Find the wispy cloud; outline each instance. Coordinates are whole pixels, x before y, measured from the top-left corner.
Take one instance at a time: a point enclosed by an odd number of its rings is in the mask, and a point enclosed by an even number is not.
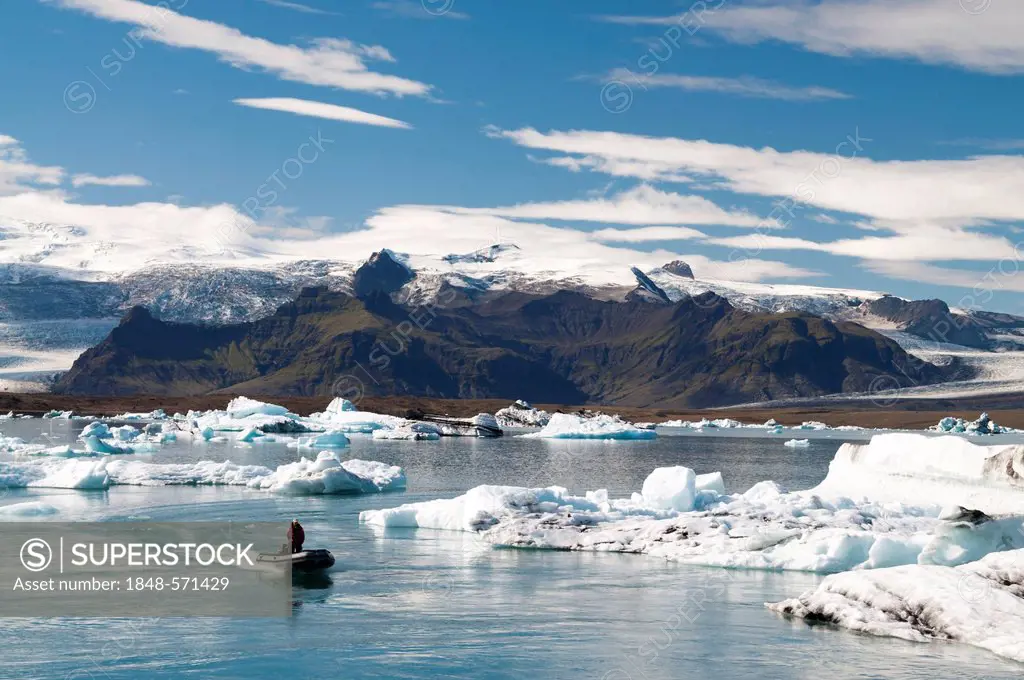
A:
[[[586,199],[525,203],[512,206],[485,208],[448,207],[444,209],[454,213],[468,215],[486,215],[514,219],[528,219],[642,225],[715,225],[752,228],[777,228],[779,224],[747,212],[726,210],[702,196],[686,195],[665,191],[643,184],[607,197],[601,196]]]
[[[789,43],[810,51],[840,57],[862,55],[916,60],[924,63],[950,65],[969,70],[998,74],[1017,73],[1024,71],[1024,3],[983,0],[844,0],[765,0],[754,5],[728,5],[700,14],[700,26],[735,42],[749,44],[775,40]],[[684,30],[696,20],[693,12],[670,16],[621,16],[601,17],[603,21],[633,25],[678,25]]]
[[[62,7],[79,10],[98,18],[136,25],[140,30],[140,38],[179,48],[195,49],[215,54],[218,58],[236,68],[260,68],[285,80],[376,94],[430,96],[431,86],[413,80],[371,71],[367,66],[367,61],[394,62],[394,58],[384,46],[363,45],[339,38],[315,38],[309,47],[279,44],[265,39],[249,36],[234,28],[211,21],[192,18],[167,9],[134,0],[51,0]]]
[[[0,196],[35,190],[37,186],[57,187],[63,182],[65,174],[63,168],[54,166],[42,166],[32,163],[16,138],[6,135],[0,135]]]
[[[610,228],[602,229],[592,232],[592,238],[598,241],[607,242],[635,243],[700,239],[706,238],[706,234],[697,230],[685,227],[671,226],[651,226],[632,229]]]
[[[374,126],[409,129],[413,126],[405,122],[352,108],[314,101],[291,98],[241,98],[233,100],[235,104],[252,108],[280,111],[305,116]]]
[[[675,88],[690,91],[716,92],[744,97],[782,100],[789,101],[843,100],[853,98],[849,94],[830,88],[815,86],[798,87],[750,76],[731,77],[714,77],[668,74],[656,74],[650,75],[638,74],[626,69],[615,69],[607,75],[605,81],[619,81],[646,88]]]
[[[423,0],[422,2],[414,0],[379,0],[370,4],[373,8],[384,12],[391,16],[406,18],[421,19],[444,18],[464,20],[471,18],[468,14],[454,9],[457,0]]]
[[[321,9],[304,4],[285,0],[258,0],[266,4],[303,13],[319,15],[336,15],[337,13]]]
[[[72,177],[72,187],[79,188],[85,186],[126,187],[143,187],[151,185],[150,181],[138,175],[127,174],[111,176],[98,176],[91,174],[77,174]]]

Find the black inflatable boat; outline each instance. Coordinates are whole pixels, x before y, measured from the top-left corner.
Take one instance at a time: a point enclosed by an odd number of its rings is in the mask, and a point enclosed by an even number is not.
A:
[[[312,550],[306,550],[297,553],[271,554],[262,553],[258,555],[257,562],[274,565],[283,565],[291,562],[292,573],[308,573],[326,570],[335,565],[335,558],[327,549],[316,549]]]

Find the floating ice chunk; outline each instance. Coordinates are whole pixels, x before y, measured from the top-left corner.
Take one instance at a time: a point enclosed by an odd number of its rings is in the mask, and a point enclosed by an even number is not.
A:
[[[95,421],[88,424],[79,435],[79,439],[84,440],[86,437],[93,436],[103,439],[104,438],[110,438],[112,435],[109,428],[104,422]]]
[[[234,398],[230,401],[226,409],[227,414],[232,418],[237,419],[242,419],[254,415],[267,415],[271,416],[284,415],[288,414],[288,410],[285,407],[258,401],[244,396]]]
[[[640,429],[616,416],[598,415],[592,418],[583,418],[577,415],[556,413],[551,418],[548,424],[539,432],[519,435],[528,438],[580,439],[619,439],[623,440],[640,439],[653,439],[658,436],[654,431]]]
[[[116,421],[150,420],[163,420],[169,418],[163,409],[155,409],[155,410],[147,413],[139,412],[128,412],[109,418],[109,420]]]
[[[30,518],[50,517],[59,514],[59,510],[52,505],[43,502],[33,501],[0,506],[0,521],[15,521]]]
[[[1001,427],[993,421],[987,413],[982,413],[976,421],[968,421],[964,419],[955,417],[946,417],[940,420],[938,424],[929,429],[936,431],[950,433],[963,433],[975,435],[990,435],[1010,433],[1019,431],[1012,428]]]
[[[396,508],[360,512],[360,522],[383,527],[417,527],[458,531],[475,531],[492,526],[501,519],[519,512],[548,508],[553,510],[565,504],[566,489],[559,487],[551,487],[544,489],[532,489],[517,487],[484,485],[470,489],[467,493],[452,499],[444,499],[403,505]],[[597,510],[597,505],[585,499],[573,499],[582,502],[590,509]]]
[[[695,484],[695,489],[699,492],[713,492],[718,495],[725,495],[725,489],[724,480],[721,472],[715,472],[701,475],[696,475]]]
[[[42,417],[46,419],[72,419],[73,415],[73,411],[62,411],[54,409],[47,412]]]
[[[426,423],[413,423],[395,428],[378,429],[373,432],[373,438],[379,440],[398,440],[413,441],[438,440],[441,436],[437,427],[432,424]]]
[[[168,464],[151,463],[133,460],[123,460],[105,459],[101,462],[110,476],[112,485],[155,486],[190,485],[194,486],[247,485],[254,480],[270,475],[272,471],[263,466],[253,465],[237,465],[230,461],[220,462],[202,461],[194,463]]]
[[[407,423],[405,419],[387,415],[369,412],[357,411],[350,401],[338,397],[333,400],[324,412],[312,414],[308,420],[330,429],[347,433],[371,433],[376,430],[387,427],[397,427]]]
[[[99,438],[99,437],[90,435],[83,439],[87,451],[96,454],[113,455],[130,454],[135,453],[135,449],[132,447],[115,444]]]
[[[551,416],[548,412],[537,409],[524,400],[517,400],[511,405],[497,411],[494,415],[499,426],[504,427],[543,427],[548,424]]]
[[[644,481],[641,492],[643,503],[647,506],[655,509],[685,512],[693,510],[696,493],[696,476],[693,470],[682,466],[657,468]]]
[[[893,501],[933,508],[953,504],[981,510],[990,514],[1024,512],[1024,445],[980,446],[959,437],[930,437],[918,434],[890,433],[874,436],[868,444],[843,444],[832,461],[826,479],[812,491],[822,495],[867,498],[878,501]]]
[[[353,412],[358,410],[354,404],[350,400],[339,397],[335,397],[326,408],[324,412],[331,413]]]
[[[296,495],[311,495],[353,493],[371,493],[404,488],[406,483],[404,471],[399,467],[372,461],[353,460],[341,462],[334,453],[321,452],[315,461],[304,458],[296,462],[280,466],[272,474],[252,481],[249,485],[278,493]]]
[[[250,427],[245,430],[237,437],[237,441],[246,443],[250,443],[265,436],[263,432],[254,427]]]
[[[820,431],[831,429],[827,424],[817,421],[805,421],[798,427],[794,429]]]
[[[909,565],[871,571],[848,572],[827,577],[816,590],[807,592],[800,597],[769,605],[770,609],[784,615],[829,622],[860,632],[918,642],[953,640],[982,648],[1004,657],[1024,663],[1024,549],[990,554],[979,561],[956,567]]]
[[[798,440],[797,438],[784,442],[784,446],[792,448],[806,448],[810,447],[810,441],[807,439]]]
[[[294,442],[288,444],[289,448],[309,449],[324,448],[343,448],[349,446],[350,442],[349,438],[342,432],[337,430],[333,430],[306,437],[300,437]]]
[[[136,440],[142,433],[142,431],[131,426],[127,425],[110,429],[111,436],[119,441],[129,442]]]

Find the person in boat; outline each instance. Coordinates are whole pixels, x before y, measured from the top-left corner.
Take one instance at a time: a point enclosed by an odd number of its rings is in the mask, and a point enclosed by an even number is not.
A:
[[[305,536],[303,528],[297,519],[293,519],[288,531],[288,537],[290,544],[292,554],[302,552]]]

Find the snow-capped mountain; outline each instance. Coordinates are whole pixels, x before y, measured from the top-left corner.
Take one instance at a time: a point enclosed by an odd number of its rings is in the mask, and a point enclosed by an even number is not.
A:
[[[480,303],[511,291],[541,296],[567,289],[605,300],[622,300],[640,295],[656,302],[673,302],[711,292],[727,299],[734,307],[751,312],[803,311],[833,320],[850,320],[891,332],[913,327],[906,310],[882,292],[705,279],[686,262],[674,261],[655,268],[603,267],[598,263],[551,256],[538,257],[512,243],[499,243],[468,252],[431,255],[401,253],[384,247],[370,258],[373,268],[345,258],[299,259],[280,254],[186,244],[156,249],[149,241],[132,250],[123,243],[94,241],[80,228],[15,222],[1,230],[6,248],[0,253],[0,386],[21,390],[45,385],[80,353],[102,339],[130,307],[141,305],[163,320],[217,325],[262,319],[296,297],[301,288],[317,286],[349,294],[368,287],[383,290],[398,304],[455,307]],[[984,333],[1013,337],[1023,320],[1001,314],[995,329],[991,314]]]

